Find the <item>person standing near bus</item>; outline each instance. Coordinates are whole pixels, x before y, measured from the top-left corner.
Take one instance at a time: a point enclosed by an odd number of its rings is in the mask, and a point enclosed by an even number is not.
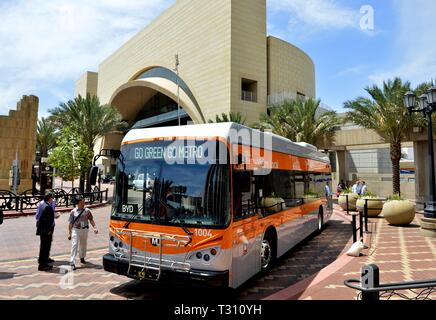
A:
[[[326,182],[325,189],[325,195],[326,199],[329,199],[330,195],[331,197],[331,192],[329,184],[329,182]]]
[[[70,264],[73,270],[76,270],[75,259],[76,261],[77,252],[79,249],[79,255],[81,264],[86,264],[85,258],[86,258],[87,245],[89,229],[89,222],[94,229],[94,233],[97,234],[98,230],[94,221],[93,216],[91,210],[85,207],[85,201],[83,197],[77,198],[77,207],[71,211],[69,219],[68,234],[68,240],[72,240],[72,244]]]
[[[38,261],[39,266],[38,269],[40,271],[49,271],[54,268],[49,264],[51,260],[49,259],[51,246],[53,238],[53,234],[55,226],[55,213],[52,206],[53,198],[52,193],[48,193],[44,196],[43,203],[39,208],[40,212],[39,218],[37,224],[37,230],[36,234],[40,237],[40,249]]]
[[[360,181],[358,180],[352,187],[352,193],[360,194],[358,193],[359,189]]]
[[[368,189],[367,188],[366,182],[364,180],[362,183],[361,195],[364,196],[366,193]]]

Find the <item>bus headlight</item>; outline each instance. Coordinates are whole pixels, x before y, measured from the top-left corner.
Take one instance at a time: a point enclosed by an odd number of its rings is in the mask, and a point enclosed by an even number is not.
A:
[[[189,257],[189,260],[200,261],[210,262],[212,260],[219,254],[219,248],[209,248],[207,249],[203,249],[203,250],[192,253]]]

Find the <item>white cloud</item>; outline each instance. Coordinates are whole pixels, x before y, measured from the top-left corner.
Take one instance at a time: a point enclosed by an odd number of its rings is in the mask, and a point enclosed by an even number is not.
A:
[[[42,90],[57,92],[56,96],[64,96],[60,89],[56,88],[60,83],[71,82],[77,79],[84,71],[97,69],[99,63],[170,5],[175,0],[96,0],[92,1],[78,0],[30,0],[2,0],[0,5],[0,114],[5,114],[23,94],[36,94]]]
[[[323,30],[353,28],[360,28],[360,18],[361,20],[360,8],[357,10],[351,9],[342,5],[338,1],[332,0],[269,0],[268,4],[273,13],[285,13],[289,15],[288,30],[296,34],[302,32],[306,33],[310,33]]]
[[[412,1],[406,0],[395,0],[394,5],[398,18],[399,24],[398,28],[392,35],[395,40],[395,49],[392,57],[385,60],[390,61],[395,61],[396,67],[379,70],[370,75],[369,79],[375,83],[379,84],[384,80],[398,76],[406,80],[412,81],[414,85],[436,78],[436,43],[434,40],[434,30],[436,30],[436,20],[434,17],[436,10],[436,1],[416,0]]]

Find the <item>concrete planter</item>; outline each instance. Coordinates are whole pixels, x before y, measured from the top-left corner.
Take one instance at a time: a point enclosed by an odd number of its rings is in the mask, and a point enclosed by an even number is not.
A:
[[[346,211],[347,209],[347,198],[346,196],[348,195],[348,207],[350,211],[352,211],[356,210],[356,203],[358,198],[358,194],[354,193],[350,193],[350,194],[341,194],[338,200],[338,203],[343,210]]]
[[[286,207],[284,199],[280,198],[276,198],[268,197],[262,199],[260,205],[261,207],[267,209],[265,210],[271,213],[276,213],[286,209]]]
[[[382,211],[383,207],[383,201],[375,198],[362,198],[357,200],[356,205],[357,211],[364,213],[365,199],[370,199],[367,203],[368,209],[368,217],[375,217],[379,216]]]
[[[409,201],[405,200],[398,201],[400,200],[395,200],[393,201],[389,201],[384,204],[382,213],[384,217],[390,225],[403,226],[408,225],[414,221],[416,210],[415,205]]]

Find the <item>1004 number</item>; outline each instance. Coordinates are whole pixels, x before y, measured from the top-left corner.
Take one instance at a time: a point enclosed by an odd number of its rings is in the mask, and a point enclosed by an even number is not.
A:
[[[202,229],[195,229],[194,234],[195,236],[200,237],[212,237],[212,232],[210,230]]]

